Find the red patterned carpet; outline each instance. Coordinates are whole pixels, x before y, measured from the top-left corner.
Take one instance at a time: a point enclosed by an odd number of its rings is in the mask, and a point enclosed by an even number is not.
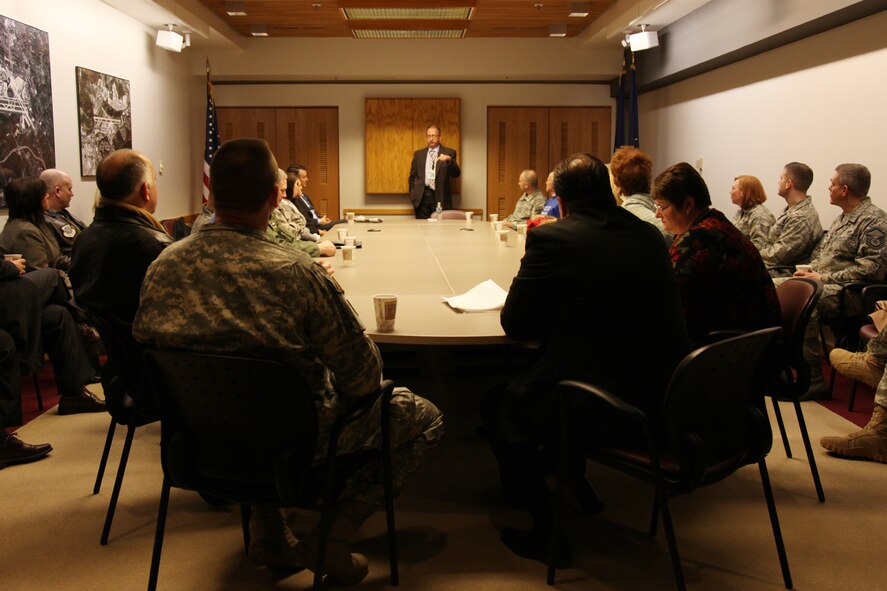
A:
[[[861,427],[865,426],[871,416],[874,405],[874,389],[862,383],[857,383],[856,394],[852,412],[848,409],[851,387],[851,380],[837,374],[831,399],[819,402],[825,407]],[[824,364],[823,374],[827,380],[831,370],[830,365]]]

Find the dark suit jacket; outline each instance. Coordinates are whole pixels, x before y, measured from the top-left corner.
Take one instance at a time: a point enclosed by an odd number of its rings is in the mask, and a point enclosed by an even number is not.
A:
[[[452,158],[449,162],[438,161],[436,168],[435,185],[435,201],[442,203],[444,209],[452,209],[452,193],[449,178],[459,177],[461,173],[457,160],[457,152],[440,144],[440,154],[446,154]],[[425,170],[428,151],[427,147],[414,153],[409,176],[410,199],[414,207],[418,206],[422,199],[425,188]]]
[[[501,313],[501,324],[507,335],[515,340],[541,343],[539,354],[532,366],[509,386],[508,408],[503,409],[512,422],[504,427],[506,438],[541,438],[553,411],[552,388],[562,379],[577,379],[602,387],[646,411],[656,413],[674,368],[689,349],[682,318],[677,285],[664,241],[658,229],[615,205],[602,210],[573,213],[561,220],[531,229],[526,239],[526,252]],[[603,433],[603,445],[626,434],[604,420],[603,424],[588,425],[589,433]]]
[[[310,198],[306,194],[305,196],[309,203],[311,204],[309,208],[300,196],[294,196],[290,199],[297,209],[306,219],[306,226],[312,234],[318,234],[318,221],[314,216],[313,212],[314,208],[313,203],[311,203]]]

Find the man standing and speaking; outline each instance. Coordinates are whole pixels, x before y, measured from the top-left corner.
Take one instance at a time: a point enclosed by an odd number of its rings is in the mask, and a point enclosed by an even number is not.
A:
[[[452,209],[452,196],[449,177],[460,177],[461,172],[457,162],[457,152],[440,144],[441,135],[440,128],[432,123],[426,130],[427,149],[418,150],[414,153],[409,176],[410,199],[415,210],[415,219],[428,219],[439,201],[444,209]]]

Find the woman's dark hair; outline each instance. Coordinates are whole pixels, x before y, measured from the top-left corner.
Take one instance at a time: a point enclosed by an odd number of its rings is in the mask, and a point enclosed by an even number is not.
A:
[[[22,177],[12,180],[6,187],[4,193],[9,209],[9,219],[24,219],[38,226],[45,225],[43,210],[43,199],[47,192],[46,184],[39,177]]]
[[[711,198],[707,187],[701,176],[693,166],[686,162],[682,162],[671,166],[657,176],[653,185],[653,199],[666,200],[681,209],[687,198],[693,196],[696,208],[708,208],[711,204]]]
[[[556,194],[564,203],[568,212],[572,213],[592,209],[600,209],[612,207],[616,207],[616,202],[612,191],[608,169],[599,159],[589,153],[575,153],[559,163],[554,170],[554,179]]]

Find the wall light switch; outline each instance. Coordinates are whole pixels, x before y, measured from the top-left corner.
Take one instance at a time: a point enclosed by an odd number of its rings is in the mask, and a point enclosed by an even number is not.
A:
[[[158,163],[158,174],[162,176],[164,168],[163,165],[162,160],[159,160]]]
[[[696,167],[697,171],[701,173],[703,169],[704,159],[701,157],[696,160]]]

